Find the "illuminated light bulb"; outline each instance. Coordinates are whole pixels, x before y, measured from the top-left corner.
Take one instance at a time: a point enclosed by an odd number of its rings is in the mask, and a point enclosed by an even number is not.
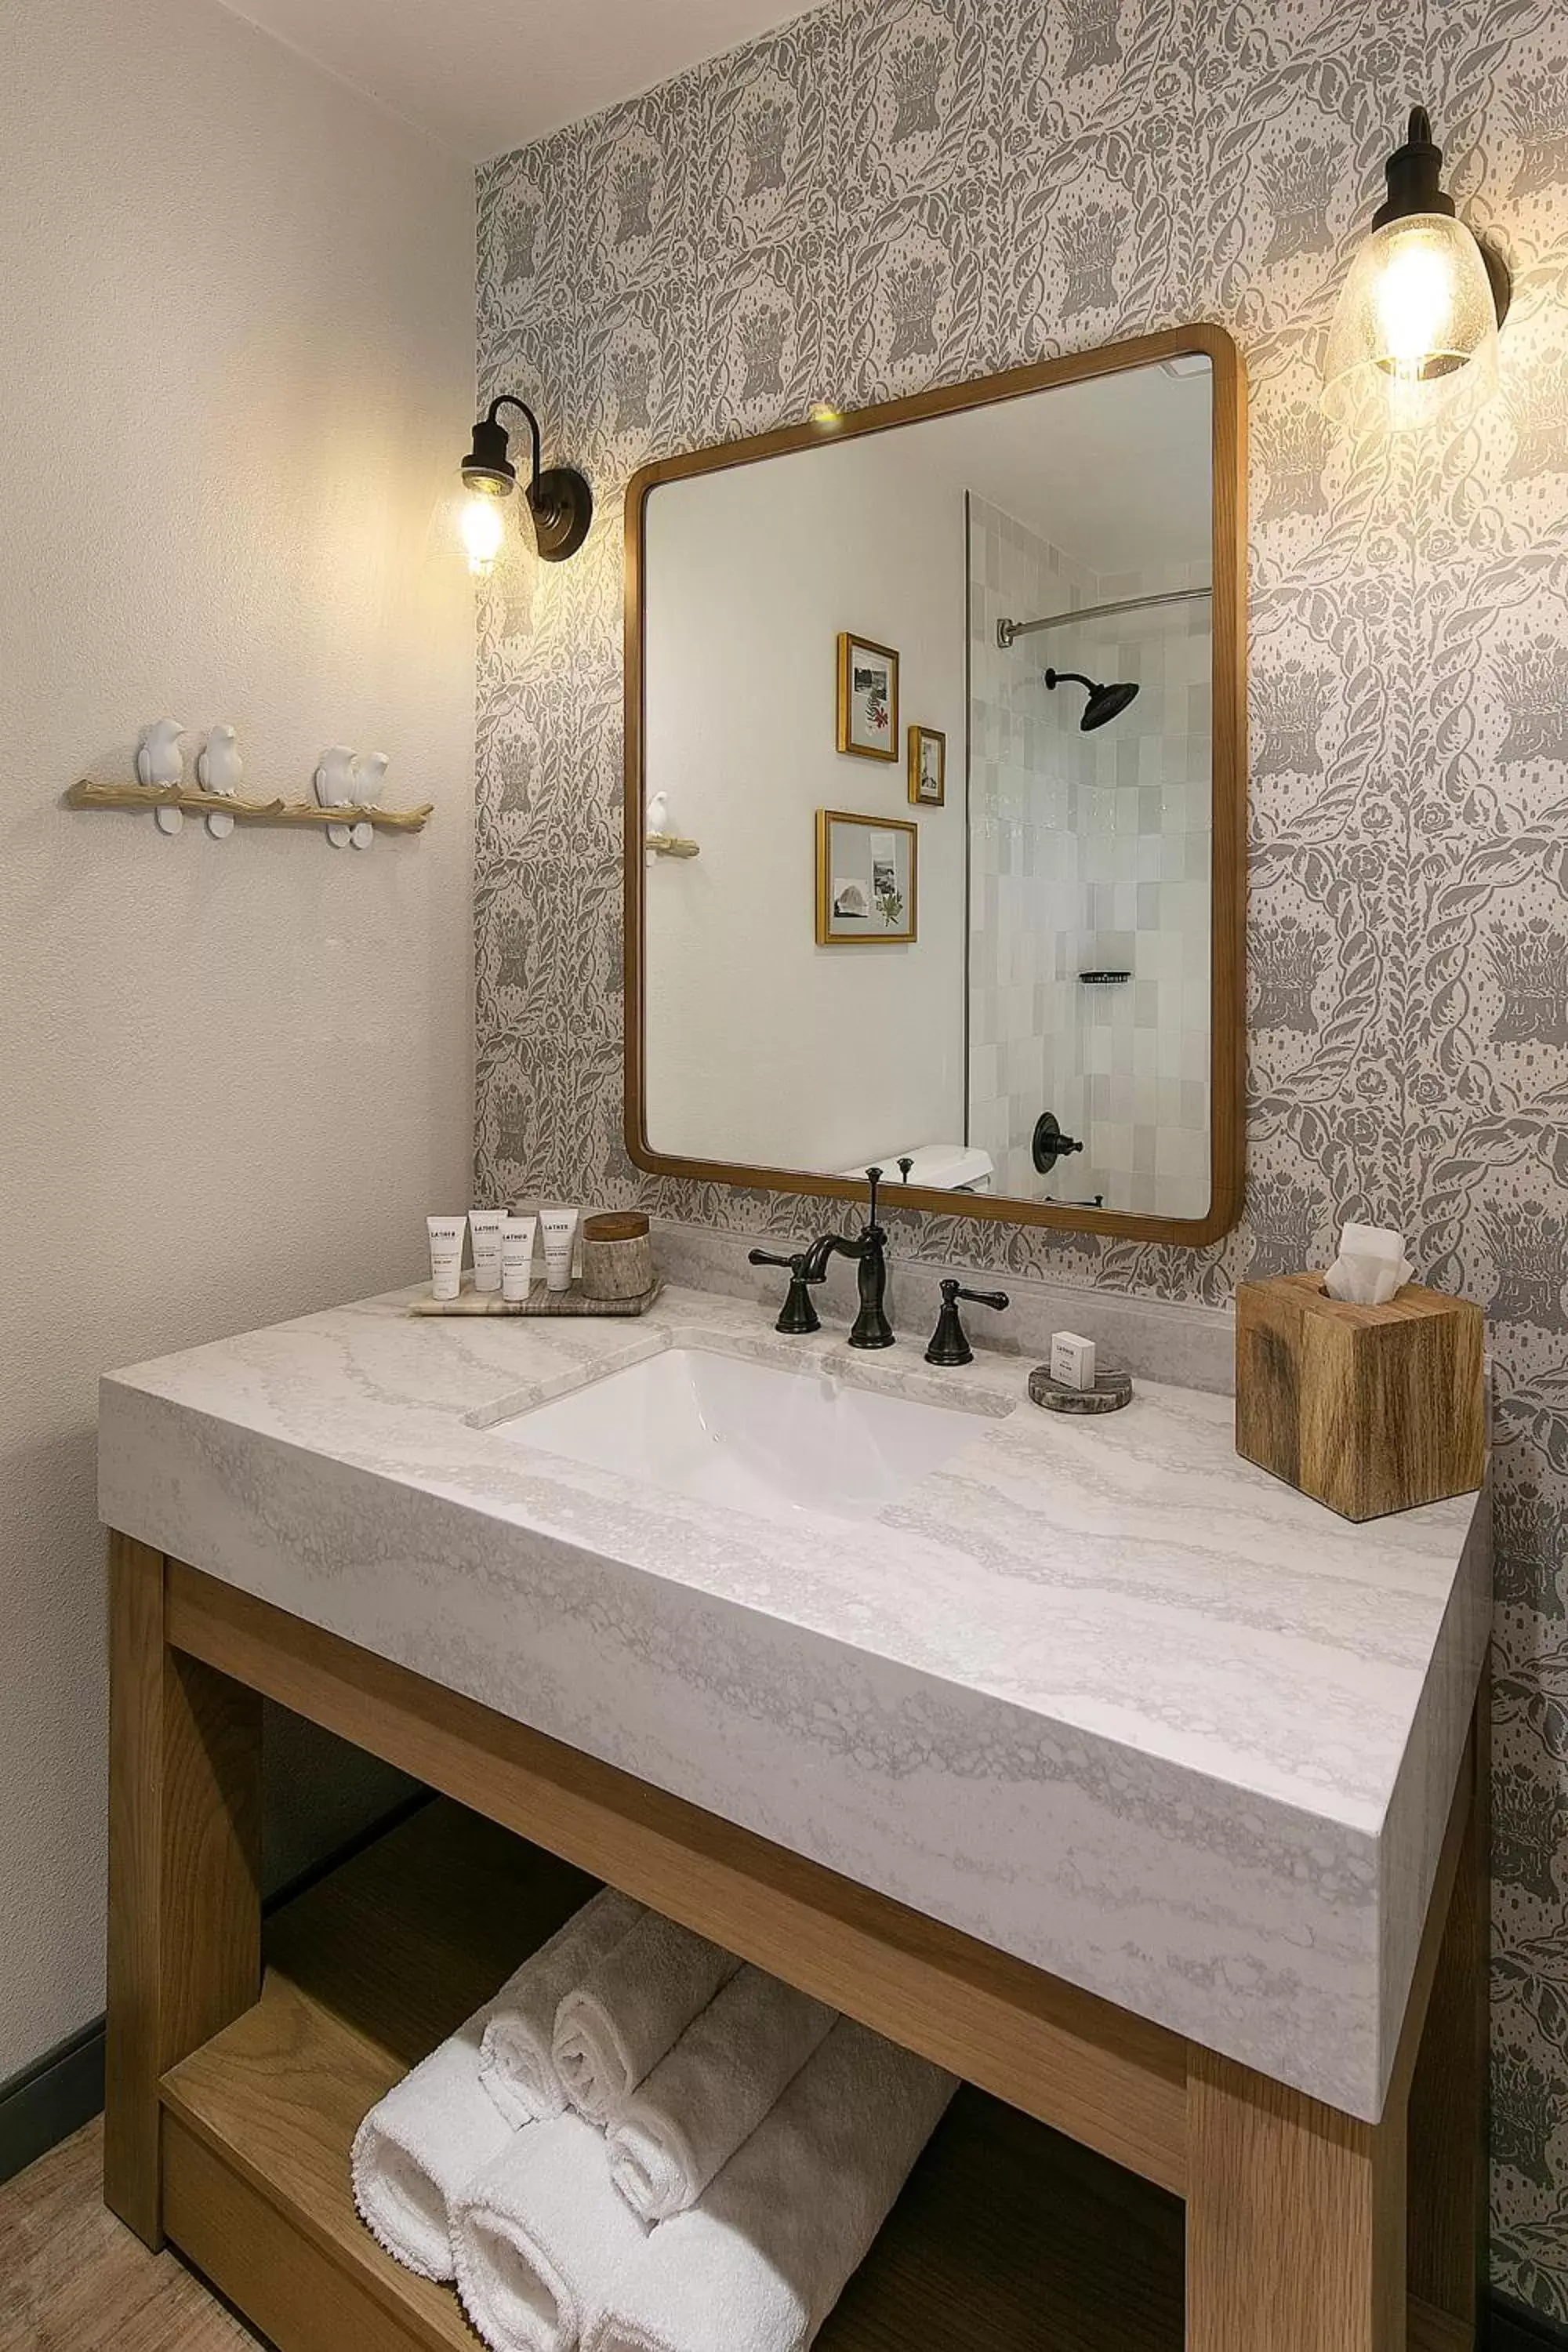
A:
[[[1403,383],[1447,373],[1463,361],[1449,347],[1456,308],[1456,271],[1452,255],[1412,227],[1395,236],[1373,291],[1379,344],[1378,363]]]
[[[1402,217],[1374,230],[1357,256],[1345,285],[1329,341],[1324,401],[1330,415],[1352,425],[1369,425],[1380,416],[1398,429],[1471,412],[1496,389],[1499,338],[1496,302],[1480,249],[1469,230],[1456,218],[1434,215]]]
[[[465,499],[460,514],[460,528],[470,572],[476,578],[487,578],[491,574],[504,535],[504,509],[501,500],[495,496],[475,493]]]
[[[1450,428],[1467,420],[1497,389],[1500,310],[1506,304],[1506,278],[1500,296],[1475,236],[1458,217],[1439,183],[1440,156],[1424,110],[1415,109],[1405,144],[1388,160],[1389,194],[1347,275],[1328,342],[1323,405],[1334,419],[1362,432],[1380,426],[1401,430],[1442,420]]]

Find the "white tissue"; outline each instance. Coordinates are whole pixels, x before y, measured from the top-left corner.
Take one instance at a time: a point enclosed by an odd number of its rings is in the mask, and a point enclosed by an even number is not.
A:
[[[1396,1231],[1350,1222],[1342,1226],[1339,1255],[1323,1278],[1328,1296],[1344,1302],[1376,1306],[1388,1302],[1411,1276],[1413,1266],[1404,1254],[1405,1237]]]

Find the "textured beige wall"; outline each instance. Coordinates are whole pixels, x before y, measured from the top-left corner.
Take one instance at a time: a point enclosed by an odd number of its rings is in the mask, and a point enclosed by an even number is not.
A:
[[[465,165],[205,0],[50,0],[0,18],[0,1228],[6,1252],[0,1387],[0,2081],[100,2007],[105,1718],[102,1576],[93,1487],[94,1384],[101,1370],[409,1279],[420,1265],[426,1210],[467,1202],[470,1113],[471,600],[431,520],[472,411],[472,178]],[[329,740],[392,751],[388,800],[433,797],[439,814],[426,837],[350,855],[281,831],[163,839],[150,820],[67,814],[58,795],[77,775],[125,776],[138,726],[163,713],[238,725],[256,785],[297,792]],[[343,1826],[370,1791],[284,1727],[278,1750],[298,1799],[274,1839],[284,1864]]]

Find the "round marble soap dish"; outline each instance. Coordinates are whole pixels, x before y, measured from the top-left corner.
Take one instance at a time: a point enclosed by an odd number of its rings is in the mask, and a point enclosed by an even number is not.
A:
[[[1030,1370],[1028,1391],[1031,1401],[1048,1411],[1078,1414],[1100,1414],[1119,1410],[1130,1402],[1133,1392],[1131,1376],[1124,1372],[1100,1372],[1092,1389],[1079,1390],[1055,1380],[1047,1365]]]

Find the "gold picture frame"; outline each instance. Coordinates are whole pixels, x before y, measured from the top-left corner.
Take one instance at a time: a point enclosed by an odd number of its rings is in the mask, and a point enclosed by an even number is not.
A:
[[[911,722],[908,731],[908,797],[911,805],[942,808],[945,803],[945,777],[947,737],[945,731]],[[931,789],[932,776],[928,756],[933,746],[935,750],[934,790]]]
[[[896,763],[900,755],[899,652],[850,631],[837,636],[837,749],[842,754]],[[885,691],[879,695],[878,681]]]
[[[915,944],[918,938],[918,825],[908,820],[821,809],[816,814],[816,938],[817,946]]]

